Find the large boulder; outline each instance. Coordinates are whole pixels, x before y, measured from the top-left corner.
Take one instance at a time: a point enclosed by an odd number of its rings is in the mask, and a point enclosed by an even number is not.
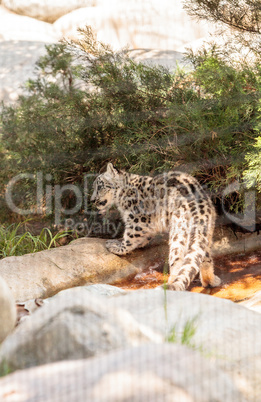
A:
[[[0,365],[5,364],[10,370],[14,370],[62,360],[86,358],[96,355],[100,355],[111,350],[129,345],[137,345],[150,340],[158,342],[162,341],[162,337],[146,328],[142,324],[138,324],[128,312],[115,307],[107,307],[106,298],[94,296],[83,287],[61,292],[19,325],[14,333],[8,337],[2,345],[0,353]]]
[[[16,307],[14,298],[7,284],[0,275],[0,344],[4,340],[7,335],[14,329],[16,322]]]
[[[66,246],[40,252],[33,254],[29,254],[19,257],[8,257],[0,261],[0,274],[7,282],[16,300],[21,302],[35,298],[45,298],[51,296],[64,289],[82,285],[98,283],[106,283],[111,284],[116,283],[124,278],[129,278],[133,277],[144,268],[157,264],[163,268],[168,247],[167,242],[161,243],[156,241],[152,246],[145,249],[141,249],[130,255],[122,257],[113,254],[108,251],[105,246],[105,240],[93,238],[83,238],[74,241]]]
[[[2,0],[2,4],[8,9],[15,13],[34,18],[44,21],[49,22],[53,22],[57,19],[63,15],[68,13],[73,10],[81,7],[92,6],[96,4],[96,0],[76,0],[72,1],[58,0],[32,0],[34,1],[26,0]]]
[[[81,360],[61,362],[46,365],[17,372],[0,379],[0,398],[2,402],[13,400],[28,400],[40,402],[52,402],[57,400],[65,402],[84,402],[89,401],[98,402],[142,401],[157,402],[161,401],[204,402],[213,401],[217,402],[232,401],[242,402],[245,400],[229,377],[199,353],[180,345],[166,344],[159,345],[148,344],[140,346],[110,352],[104,356]]]

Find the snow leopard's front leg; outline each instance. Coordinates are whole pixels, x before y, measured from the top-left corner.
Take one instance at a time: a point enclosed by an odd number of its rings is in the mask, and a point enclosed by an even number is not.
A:
[[[126,226],[124,234],[122,241],[115,239],[106,241],[106,248],[111,252],[118,255],[125,255],[129,253],[135,249],[143,247],[147,245],[151,239],[151,237],[148,232],[143,228],[136,222],[132,222]]]

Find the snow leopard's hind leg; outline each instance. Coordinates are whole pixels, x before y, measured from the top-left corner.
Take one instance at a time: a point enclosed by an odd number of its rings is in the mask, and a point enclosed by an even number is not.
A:
[[[170,259],[169,257],[170,274],[168,282],[168,289],[175,290],[186,290],[197,274],[200,272],[200,276],[203,286],[218,286],[220,283],[220,279],[214,275],[213,261],[210,256],[210,248],[212,237],[211,228],[209,223],[211,220],[207,217],[203,218],[199,221],[198,219],[188,220],[184,220],[184,215],[182,224],[173,221],[172,224],[175,228],[176,236],[178,240],[177,244],[173,243],[171,236],[170,239]],[[178,253],[181,258],[178,260],[172,256]],[[182,225],[184,229],[183,231],[179,230]],[[186,247],[180,247],[186,242]],[[183,258],[180,251],[182,248]],[[186,231],[186,236],[184,236],[184,230]]]
[[[188,239],[188,223],[186,219],[182,219],[176,215],[174,215],[171,220],[171,224],[169,236],[169,273],[168,284],[171,285],[175,281],[184,262],[186,251]]]
[[[210,253],[210,250],[206,252],[205,258],[202,263],[200,267],[200,279],[203,287],[209,287],[207,286],[215,287],[220,286],[221,282],[220,278],[214,274],[214,267],[213,260]]]

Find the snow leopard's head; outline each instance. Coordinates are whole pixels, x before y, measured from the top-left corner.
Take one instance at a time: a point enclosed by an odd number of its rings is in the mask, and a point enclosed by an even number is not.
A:
[[[106,171],[98,176],[95,180],[93,186],[93,193],[91,197],[91,200],[102,215],[115,203],[115,191],[118,187],[118,185],[120,178],[120,172],[115,169],[111,163],[108,163]]]

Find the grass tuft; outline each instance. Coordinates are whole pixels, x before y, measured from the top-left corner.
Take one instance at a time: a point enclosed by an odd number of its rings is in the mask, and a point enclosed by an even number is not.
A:
[[[194,349],[196,348],[195,344],[193,343],[193,339],[195,335],[197,329],[197,325],[196,322],[198,318],[197,316],[191,319],[190,319],[186,322],[184,327],[181,332],[177,332],[177,324],[174,325],[170,331],[167,337],[167,342],[178,343],[185,345]]]
[[[0,258],[4,258],[10,256],[18,256],[23,255],[29,253],[33,253],[55,247],[59,245],[59,241],[63,238],[71,235],[68,231],[64,231],[60,232],[54,234],[49,228],[43,228],[39,235],[34,235],[27,231],[23,231],[26,222],[16,224],[12,224],[7,226],[0,227]]]

